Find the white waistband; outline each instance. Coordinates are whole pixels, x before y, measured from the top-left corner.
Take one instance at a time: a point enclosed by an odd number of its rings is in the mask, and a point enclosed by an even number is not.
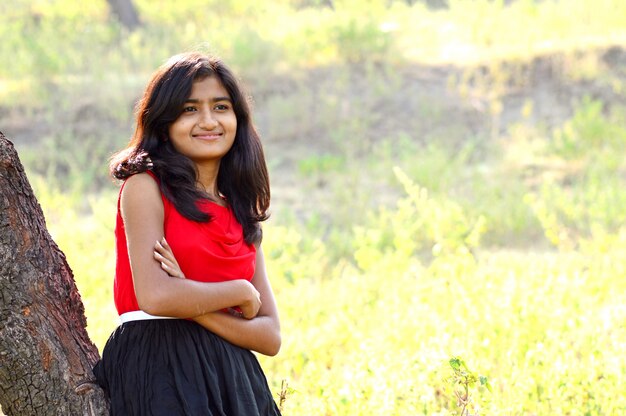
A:
[[[124,313],[119,317],[121,324],[132,321],[146,320],[155,319],[179,319],[173,317],[157,316],[151,315],[143,311],[139,310],[137,311],[133,311]]]

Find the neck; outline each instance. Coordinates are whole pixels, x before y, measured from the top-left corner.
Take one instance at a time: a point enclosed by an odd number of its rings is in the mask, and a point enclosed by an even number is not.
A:
[[[216,163],[203,165],[197,165],[198,175],[198,186],[203,190],[210,196],[214,198],[219,199],[219,192],[217,184],[217,178],[219,171],[219,162]]]

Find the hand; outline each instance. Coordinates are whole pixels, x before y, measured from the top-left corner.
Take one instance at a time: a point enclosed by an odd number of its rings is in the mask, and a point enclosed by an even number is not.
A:
[[[238,306],[241,312],[241,317],[248,319],[252,319],[257,316],[259,310],[261,306],[260,294],[256,288],[250,283],[246,281],[248,283],[251,290],[250,295],[248,300]]]
[[[161,267],[169,276],[184,279],[186,278],[179,265],[169,245],[163,236],[162,240],[156,242],[154,252],[154,256],[155,260],[161,264]]]
[[[165,238],[163,238],[155,243],[154,258],[160,263],[162,268],[169,276],[182,279],[186,278],[179,265],[170,247]],[[242,304],[238,305],[234,308],[230,308],[232,316],[238,316],[247,319],[252,319],[256,317],[261,306],[260,293],[251,283],[246,280],[242,280],[246,285],[248,292],[246,299]]]

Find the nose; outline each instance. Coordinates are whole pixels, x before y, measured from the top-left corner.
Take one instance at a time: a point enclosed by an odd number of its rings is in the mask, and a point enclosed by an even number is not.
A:
[[[213,130],[216,126],[217,128],[218,123],[213,114],[212,111],[207,110],[202,112],[202,114],[198,124],[199,127],[206,130]]]

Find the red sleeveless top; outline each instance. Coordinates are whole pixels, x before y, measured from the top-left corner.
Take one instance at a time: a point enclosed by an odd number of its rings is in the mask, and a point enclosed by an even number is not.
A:
[[[164,207],[164,233],[182,271],[188,279],[205,282],[216,282],[239,279],[251,280],[255,272],[256,247],[246,243],[243,237],[243,230],[230,207],[225,207],[210,201],[199,201],[198,205],[202,211],[209,213],[212,217],[211,221],[203,223],[192,221],[181,215],[170,201],[161,194]],[[120,210],[120,202],[118,197],[118,203],[115,233],[116,243],[116,271],[114,283],[114,299],[118,314],[139,310],[135,294],[127,247],[125,229]],[[147,172],[156,180],[153,172]],[[124,185],[122,184],[120,195]]]

